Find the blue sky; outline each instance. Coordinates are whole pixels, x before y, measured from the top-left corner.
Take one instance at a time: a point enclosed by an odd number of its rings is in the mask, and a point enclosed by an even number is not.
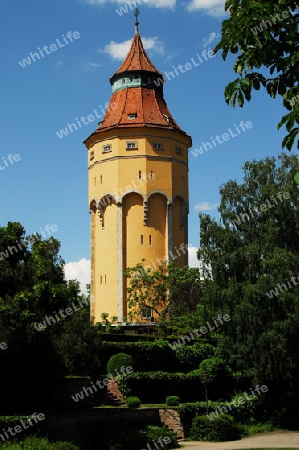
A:
[[[61,255],[69,266],[68,276],[77,276],[87,282],[90,253],[89,240],[89,219],[87,195],[87,161],[85,145],[81,142],[96,128],[96,122],[89,123],[61,138],[57,134],[76,119],[93,113],[94,108],[99,114],[112,93],[109,79],[121,64],[127,52],[134,33],[134,15],[126,1],[94,0],[53,0],[49,2],[38,0],[0,0],[0,40],[1,74],[0,97],[1,101],[0,168],[1,206],[0,225],[4,226],[9,221],[20,221],[28,234],[44,231],[47,224],[57,226],[58,230],[51,234],[61,242]],[[216,145],[196,157],[190,151],[189,166],[190,210],[189,219],[189,242],[194,247],[191,264],[194,264],[195,248],[199,246],[199,211],[208,212],[217,218],[217,205],[220,201],[219,186],[230,179],[242,180],[244,161],[280,154],[284,130],[277,132],[277,123],[285,112],[280,99],[271,99],[263,92],[254,92],[252,101],[243,108],[232,108],[226,105],[223,94],[225,85],[237,76],[232,70],[233,60],[230,56],[225,63],[219,54],[212,58],[203,59],[203,52],[211,50],[219,39],[222,21],[225,17],[222,0],[188,0],[184,3],[173,0],[138,0],[140,28],[140,34],[151,60],[162,73],[176,70],[179,75],[164,84],[165,99],[173,116],[181,127],[192,136],[193,150],[214,139]],[[203,62],[182,73],[177,68],[193,61],[199,62],[198,55]],[[251,122],[252,126],[244,131],[238,127],[241,121]],[[214,138],[229,133],[229,139],[220,144]],[[129,11],[120,15],[121,5]],[[38,52],[40,57],[29,55]],[[9,154],[20,156],[14,159]]]

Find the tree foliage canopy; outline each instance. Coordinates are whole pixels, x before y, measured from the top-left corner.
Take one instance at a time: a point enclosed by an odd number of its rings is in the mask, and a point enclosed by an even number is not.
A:
[[[67,374],[89,374],[98,370],[99,364],[97,353],[99,346],[99,337],[96,329],[90,325],[89,316],[89,300],[79,293],[79,283],[75,281],[66,281],[64,277],[64,262],[59,254],[60,242],[53,238],[44,240],[37,234],[26,237],[24,228],[20,223],[10,222],[5,226],[0,228],[0,342],[4,342],[8,345],[6,351],[0,351],[0,366],[3,376],[10,383],[21,374],[24,383],[34,382],[34,376],[43,379],[54,379],[56,375]],[[67,308],[71,311],[71,315],[62,314]],[[46,321],[46,317],[53,319]],[[21,390],[20,396],[24,395]]]
[[[128,293],[127,300],[130,311],[128,315],[131,319],[142,317],[142,312],[145,307],[150,308],[156,312],[161,319],[170,318],[176,318],[181,315],[195,310],[202,294],[202,285],[198,268],[190,268],[186,266],[182,268],[178,267],[174,261],[160,265],[155,271],[150,268],[145,268],[144,260],[132,268],[127,268],[125,274],[129,281]]]
[[[298,7],[294,1],[284,0],[275,1],[267,0],[227,0],[225,7],[230,14],[230,18],[223,21],[221,39],[215,48],[214,52],[222,51],[222,56],[225,61],[229,52],[234,56],[235,60],[233,68],[238,75],[237,79],[229,83],[225,89],[225,99],[227,103],[233,106],[237,105],[243,107],[245,99],[250,102],[252,89],[259,90],[262,86],[273,99],[278,95],[282,96],[284,106],[289,112],[282,117],[278,127],[285,125],[288,133],[281,144],[290,151],[299,132],[299,90],[298,85],[299,63],[299,35],[298,31],[299,15]]]
[[[230,324],[223,329],[223,335],[218,338],[222,356],[237,370],[241,370],[242,374],[255,378],[258,382],[285,380],[293,386],[298,385],[299,341],[299,213],[298,187],[293,181],[294,174],[299,170],[299,161],[297,156],[281,154],[278,159],[269,158],[259,161],[247,162],[244,167],[244,182],[240,184],[232,180],[220,186],[221,201],[219,209],[221,220],[219,224],[208,215],[200,215],[201,223],[200,240],[202,244],[197,256],[203,261],[206,280],[205,301],[217,312],[229,312],[231,319]]]

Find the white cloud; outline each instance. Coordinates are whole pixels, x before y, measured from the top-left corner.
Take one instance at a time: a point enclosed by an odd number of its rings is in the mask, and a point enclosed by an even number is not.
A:
[[[68,280],[75,280],[79,281],[82,293],[87,293],[86,288],[86,284],[90,284],[91,273],[90,264],[90,260],[88,260],[84,258],[82,258],[82,259],[76,262],[70,262],[64,265],[65,279]]]
[[[101,67],[101,65],[96,63],[90,62],[83,64],[83,71],[85,72],[89,72],[94,73],[98,70],[97,69]]]
[[[215,203],[204,202],[197,204],[194,207],[195,210],[198,211],[207,211],[212,210],[219,206],[219,203]]]
[[[225,0],[192,0],[190,4],[187,6],[187,10],[191,12],[198,10],[201,10],[209,15],[214,16],[223,16],[226,14],[224,8],[225,4]]]
[[[135,7],[137,7],[144,4],[145,5],[152,6],[156,8],[173,8],[176,4],[176,0],[136,0],[136,2],[134,2],[130,0],[81,0],[81,3],[83,3],[95,5],[102,5],[106,3],[110,4],[115,3],[119,5],[124,4],[128,4],[129,8],[126,9],[129,11],[133,11]],[[135,3],[136,5],[133,4]]]
[[[209,34],[208,38],[204,38],[204,48],[208,47],[211,44],[219,37],[219,33],[218,33],[213,32]]]
[[[196,267],[200,268],[201,267],[201,263],[200,262],[197,258],[197,254],[198,248],[194,247],[188,247],[188,263],[189,267]]]
[[[99,50],[100,53],[106,53],[110,55],[114,60],[118,60],[122,61],[126,57],[132,43],[131,39],[119,43],[112,41],[102,50]],[[163,54],[164,50],[163,45],[158,39],[157,37],[150,37],[148,38],[142,38],[143,45],[145,49],[154,52],[158,53]]]

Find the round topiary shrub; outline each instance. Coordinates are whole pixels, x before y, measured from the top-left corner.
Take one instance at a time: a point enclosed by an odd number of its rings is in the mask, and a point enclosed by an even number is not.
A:
[[[129,408],[139,408],[141,401],[138,397],[132,396],[133,397],[129,397],[126,399],[126,403],[128,407]]]
[[[180,402],[180,398],[177,396],[170,396],[166,397],[166,405],[169,406],[178,406]]]
[[[120,353],[113,355],[109,360],[107,364],[107,374],[114,376],[121,375],[128,373],[131,373],[134,368],[134,362],[133,358],[129,355],[125,353]],[[128,371],[127,370],[128,368],[132,368]]]
[[[208,418],[206,415],[202,416],[197,416],[193,419],[192,424],[190,435],[191,440],[220,442],[227,441],[237,440],[241,438],[240,428],[235,424],[232,416],[222,414],[221,416],[215,418],[210,415]]]

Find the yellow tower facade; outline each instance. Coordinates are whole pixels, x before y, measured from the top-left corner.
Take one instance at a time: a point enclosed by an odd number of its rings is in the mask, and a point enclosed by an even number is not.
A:
[[[169,111],[163,96],[163,75],[157,70],[148,57],[143,47],[136,22],[135,36],[126,59],[110,80],[112,87],[112,95],[105,115],[95,131],[84,142],[88,151],[88,199],[91,218],[91,316],[94,323],[102,321],[101,314],[108,313],[110,317],[116,316],[121,324],[127,316],[127,280],[123,273],[127,267],[133,267],[143,259],[145,265],[156,269],[163,260],[170,260],[176,255],[178,266],[188,265],[188,149],[191,145],[191,138],[178,125]],[[140,319],[141,324],[153,322],[154,318],[152,311],[147,311]]]

